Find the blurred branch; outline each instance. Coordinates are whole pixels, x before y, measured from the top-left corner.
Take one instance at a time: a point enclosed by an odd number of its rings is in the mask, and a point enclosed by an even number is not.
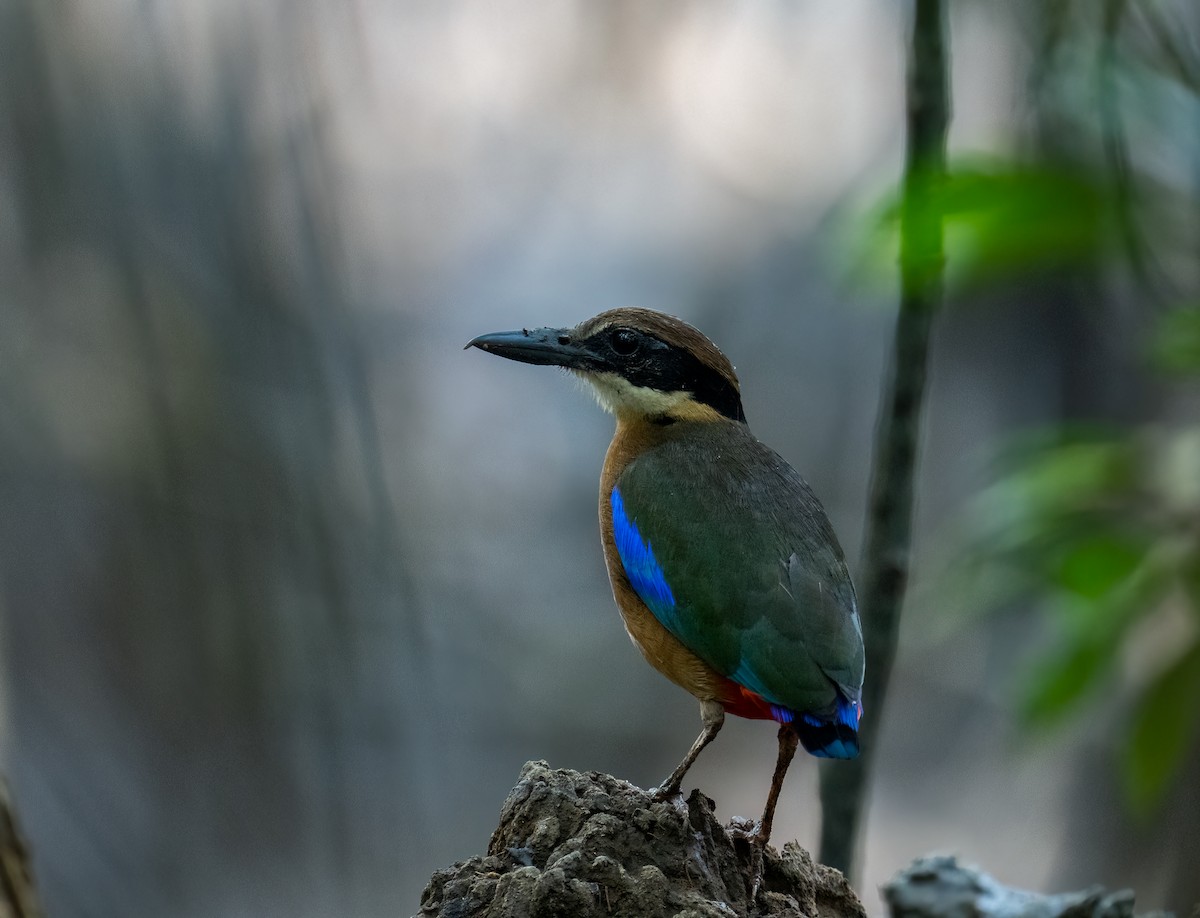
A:
[[[1119,34],[1128,9],[1128,0],[1106,0],[1103,13],[1102,39],[1099,53],[1097,94],[1103,149],[1112,177],[1117,232],[1130,266],[1137,280],[1144,288],[1152,289],[1161,283],[1162,273],[1138,225],[1134,207],[1134,190],[1127,141],[1120,106],[1118,79],[1119,75],[1118,44]]]
[[[29,853],[15,820],[7,785],[0,780],[0,887],[0,918],[40,918],[43,914],[36,891],[29,862]]]
[[[1168,65],[1169,72],[1184,86],[1196,94],[1200,94],[1200,59],[1188,50],[1179,38],[1187,34],[1186,27],[1178,23],[1167,23],[1162,4],[1150,3],[1135,4],[1134,9],[1140,16],[1147,30],[1151,35]]]
[[[1032,59],[1028,89],[1029,98],[1036,104],[1040,104],[1053,70],[1056,55],[1069,28],[1071,0],[1047,0],[1035,6],[1040,15],[1041,23],[1036,44],[1037,50]]]
[[[941,301],[944,264],[942,215],[933,192],[945,178],[945,149],[950,110],[945,10],[942,0],[916,0],[908,72],[907,97],[907,139],[900,240],[901,299],[895,334],[890,381],[877,434],[864,562],[861,577],[867,662],[861,757],[821,771],[822,827],[820,861],[848,873],[853,862],[865,798],[867,774],[873,759],[886,690],[895,654],[900,612],[908,573],[916,454],[932,318]]]

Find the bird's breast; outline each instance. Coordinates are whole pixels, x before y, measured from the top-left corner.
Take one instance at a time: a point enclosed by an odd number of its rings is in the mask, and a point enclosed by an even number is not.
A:
[[[621,474],[636,457],[662,441],[665,432],[654,424],[620,421],[607,453],[600,481],[599,514],[603,551],[615,601],[629,636],[646,660],[662,674],[700,700],[733,701],[734,685],[681,643],[659,620],[637,593],[626,574],[617,547],[614,525],[612,495]]]

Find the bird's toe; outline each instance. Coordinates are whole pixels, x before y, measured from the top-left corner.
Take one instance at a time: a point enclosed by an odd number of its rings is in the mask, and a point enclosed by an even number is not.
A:
[[[761,821],[735,816],[730,821],[728,828],[731,835],[756,845],[760,844],[761,828]]]

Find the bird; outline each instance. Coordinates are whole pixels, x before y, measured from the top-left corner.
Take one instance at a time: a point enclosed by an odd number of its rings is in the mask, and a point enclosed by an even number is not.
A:
[[[480,335],[465,346],[519,362],[560,367],[583,379],[617,423],[600,475],[599,515],[602,547],[614,598],[629,637],[651,666],[700,701],[702,730],[680,763],[655,792],[659,798],[675,797],[696,757],[718,735],[727,714],[778,723],[777,760],[762,817],[747,834],[758,855],[755,895],[783,781],[798,745],[814,756],[833,759],[856,758],[865,663],[862,631],[853,584],[833,527],[811,487],[780,455],[754,437],[747,424],[733,363],[700,331],[680,319],[650,309],[623,307],[603,312],[573,327],[525,329]]]

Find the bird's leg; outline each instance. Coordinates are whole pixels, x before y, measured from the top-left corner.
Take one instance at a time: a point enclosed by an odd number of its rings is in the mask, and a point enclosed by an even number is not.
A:
[[[723,724],[725,715],[723,706],[718,701],[706,700],[701,703],[703,729],[683,759],[668,778],[654,793],[657,798],[664,799],[674,796],[679,792],[683,778],[701,752],[716,736]]]
[[[798,746],[798,735],[791,725],[785,724],[780,727],[778,736],[779,746],[777,761],[769,793],[755,842],[760,848],[765,848],[771,835],[774,813],[781,790],[784,778]]]
[[[785,775],[797,749],[798,741],[798,734],[790,724],[780,725],[778,736],[779,746],[776,766],[767,800],[757,833],[751,838],[752,848],[753,880],[751,890],[751,900],[756,899],[761,885],[763,868],[763,855],[771,834],[775,809],[781,790]]]

